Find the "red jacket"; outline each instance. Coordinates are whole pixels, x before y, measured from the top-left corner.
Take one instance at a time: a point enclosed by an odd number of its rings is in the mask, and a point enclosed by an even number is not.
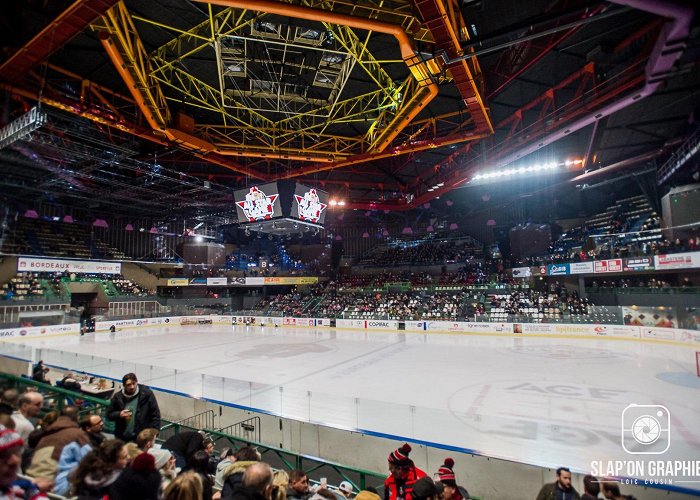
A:
[[[389,475],[385,481],[384,500],[412,500],[412,494],[413,484],[419,479],[426,476],[425,472],[414,466],[409,470],[407,477],[405,479],[395,480],[393,475]]]

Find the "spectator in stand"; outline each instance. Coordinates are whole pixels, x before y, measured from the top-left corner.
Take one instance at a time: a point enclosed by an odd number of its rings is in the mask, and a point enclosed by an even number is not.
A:
[[[431,478],[426,476],[418,480],[414,485],[412,495],[413,500],[440,500],[441,496],[441,493],[438,486],[433,481]]]
[[[340,493],[344,498],[349,500],[349,499],[353,498],[353,489],[354,489],[352,485],[349,481],[342,481],[337,489],[341,492]]]
[[[70,371],[65,373],[63,378],[61,379],[60,384],[56,384],[65,389],[77,392],[81,391],[80,383],[76,380],[74,375]]]
[[[98,449],[90,452],[83,458],[71,477],[72,494],[78,496],[80,500],[101,500],[107,495],[111,486],[128,465],[128,453],[124,441],[108,439],[104,441]]]
[[[232,500],[271,500],[273,487],[273,473],[269,464],[263,462],[259,462],[248,467],[243,475],[242,489],[241,487],[232,498]]]
[[[202,480],[203,488],[203,500],[212,500],[213,494],[213,481],[209,474],[209,468],[210,454],[203,450],[197,450],[191,457],[188,462],[188,469],[189,469],[199,474]]]
[[[457,485],[455,475],[453,470],[454,464],[454,460],[451,458],[446,458],[443,465],[438,470],[436,474],[439,480],[444,487],[442,494],[442,500],[458,500],[469,499],[470,496],[467,490]]]
[[[635,496],[627,495],[623,495],[620,490],[618,483],[613,481],[601,481],[601,487],[604,498],[608,500],[636,500]]]
[[[109,500],[159,500],[161,495],[161,477],[155,466],[155,458],[148,453],[144,452],[137,456],[132,463],[131,466],[124,470],[109,488]]]
[[[417,468],[414,463],[409,457],[411,449],[410,444],[406,443],[389,454],[388,461],[390,474],[385,481],[384,496],[384,500],[412,500],[411,493],[414,483],[419,479],[426,476],[425,472]]]
[[[209,454],[213,453],[214,447],[212,442],[203,431],[183,431],[174,435],[164,442],[162,447],[170,451],[176,458],[177,467],[185,470],[190,460],[196,452],[201,450],[205,451]]]
[[[143,430],[138,434],[135,442],[138,447],[142,452],[146,452],[154,447],[159,431],[154,428],[148,428]]]
[[[57,421],[59,415],[58,411],[53,410],[46,413],[37,423],[35,430],[31,432],[25,444],[27,449],[32,453],[45,433],[47,428]],[[23,460],[27,459],[31,462],[31,454],[25,453]],[[23,471],[28,466],[28,462],[23,462]]]
[[[39,414],[43,405],[43,396],[37,392],[25,392],[19,399],[19,409],[13,413],[12,417],[15,422],[15,430],[20,436],[25,443],[30,434],[35,428],[33,421]]]
[[[287,500],[305,500],[311,497],[309,487],[308,475],[302,470],[292,470],[289,475],[289,488],[287,489],[286,496]]]
[[[151,448],[148,453],[154,456],[155,462],[155,467],[158,471],[161,477],[161,485],[164,490],[177,476],[176,460],[170,451],[162,448],[159,449],[155,448]]]
[[[224,474],[227,468],[236,462],[235,451],[231,448],[226,446],[220,455],[220,460],[217,466],[215,474],[214,491],[221,491],[223,487],[224,478]]]
[[[286,500],[286,491],[288,487],[289,483],[289,474],[285,470],[277,469],[273,474],[273,489],[272,500]]]
[[[96,448],[99,447],[105,438],[104,434],[102,432],[104,428],[104,422],[102,417],[98,415],[89,415],[80,422],[81,429],[86,432],[90,440],[91,445]]]
[[[72,473],[78,466],[82,459],[95,449],[90,445],[85,445],[81,447],[77,442],[72,442],[64,447],[58,462],[56,479],[53,493],[63,496],[68,496],[70,492],[70,484],[69,479]]]
[[[108,418],[115,422],[115,437],[127,441],[133,440],[143,429],[150,428],[160,429],[160,410],[156,399],[152,391],[144,385],[139,385],[136,375],[128,372],[122,379],[123,389],[113,395],[107,414]]]
[[[234,453],[228,456],[217,465],[214,489],[222,491],[222,497],[230,496],[242,482],[243,474],[248,467],[261,460],[261,455],[254,447],[248,446],[244,446]]]
[[[203,496],[203,487],[201,479],[199,475],[191,471],[178,475],[166,488],[163,495],[162,500],[202,500]]]
[[[158,430],[153,428],[147,428],[138,433],[134,441],[126,444],[126,447],[128,451],[130,461],[134,460],[139,454],[146,452],[154,446],[158,434]]]
[[[43,360],[39,360],[33,368],[32,377],[33,380],[38,382],[45,383],[51,383],[47,380],[46,375],[49,371],[48,367],[44,366]]]
[[[560,467],[556,471],[557,480],[553,483],[545,484],[541,489],[537,497],[537,500],[580,500],[580,496],[573,486],[571,484],[571,473],[569,469],[564,467]]]
[[[355,498],[355,500],[381,500],[381,498],[373,487],[370,486],[366,489],[359,492]]]
[[[0,413],[8,415],[12,415],[17,407],[18,402],[19,398],[19,392],[15,389],[6,389],[2,394],[0,402]]]
[[[25,480],[19,480],[18,475],[20,469],[23,441],[18,433],[10,429],[0,426],[0,498],[8,500],[18,498],[35,500],[48,498],[40,491],[37,485]],[[43,489],[50,489],[52,483],[46,482]]]
[[[600,486],[599,482],[595,476],[587,475],[583,477],[584,493],[581,497],[581,500],[592,500],[597,499],[600,492]]]
[[[75,442],[80,446],[90,444],[89,436],[78,425],[75,419],[77,415],[77,407],[66,407],[54,423],[47,427],[37,445],[30,464],[26,471],[29,476],[46,478],[54,480],[57,473],[58,462],[64,447],[69,444]]]

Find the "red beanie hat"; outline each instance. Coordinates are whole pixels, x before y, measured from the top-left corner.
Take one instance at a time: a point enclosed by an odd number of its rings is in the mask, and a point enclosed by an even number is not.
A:
[[[140,472],[148,472],[155,471],[155,457],[147,452],[144,452],[135,457],[132,463],[131,467],[133,471]]]
[[[0,452],[2,452],[18,446],[23,446],[23,441],[18,433],[13,430],[3,427],[5,426],[0,425]]]
[[[408,456],[411,450],[411,448],[409,444],[406,443],[391,453],[388,458],[389,463],[395,464],[406,463],[410,461],[409,456]]]
[[[438,469],[437,474],[441,482],[452,486],[456,486],[456,480],[455,475],[453,469],[455,461],[451,458],[446,458],[443,465]]]
[[[440,478],[440,482],[454,486],[457,482],[455,478],[455,474],[452,469],[455,465],[455,461],[450,458],[446,458],[443,466],[439,468],[437,473],[439,478]]]

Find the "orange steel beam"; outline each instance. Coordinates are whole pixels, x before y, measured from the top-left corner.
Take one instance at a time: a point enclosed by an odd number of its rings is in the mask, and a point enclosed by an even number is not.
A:
[[[435,41],[437,48],[445,51],[450,59],[463,55],[464,51],[461,47],[461,43],[449,16],[443,0],[418,0],[416,6]],[[476,127],[476,132],[487,132],[493,134],[494,130],[473,76],[467,60],[460,60],[447,66],[465,104],[468,108]]]
[[[118,72],[126,84],[132,96],[135,100],[136,104],[143,114],[145,119],[154,131],[166,137],[170,140],[174,140],[174,136],[166,134],[166,124],[157,122],[153,112],[148,105],[136,82],[128,70],[125,62],[114,43],[107,32],[99,32],[99,39]]]
[[[412,141],[410,143],[376,153],[368,153],[355,155],[351,156],[346,159],[337,161],[329,165],[317,164],[306,167],[301,169],[297,169],[281,175],[277,178],[286,179],[326,171],[385,158],[395,156],[432,149],[452,144],[464,142],[480,140],[491,135],[485,133],[477,134],[470,132],[469,133],[455,134],[428,140]]]
[[[437,74],[439,70],[437,63],[433,61],[426,63],[417,55],[411,40],[401,26],[395,25],[372,19],[362,18],[296,5],[279,3],[269,0],[257,0],[253,3],[249,0],[202,0],[207,3],[233,8],[239,8],[315,21],[335,24],[387,34],[395,37],[398,41],[403,59],[420,86],[429,89],[421,94],[420,98],[416,98],[406,107],[405,111],[398,114],[393,119],[386,127],[387,132],[383,133],[375,148],[380,151],[388,146],[413,118],[429,104],[438,93],[438,87],[432,80],[432,75]]]
[[[64,11],[54,20],[8,59],[0,67],[0,73],[5,80],[16,81],[20,79],[35,66],[39,63],[46,60],[51,54],[62,47],[66,43],[85,29],[90,23],[117,3],[117,0],[77,0]]]

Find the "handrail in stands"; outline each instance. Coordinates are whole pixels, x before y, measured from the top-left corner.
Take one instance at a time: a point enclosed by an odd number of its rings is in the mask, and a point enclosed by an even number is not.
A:
[[[229,435],[235,437],[247,438],[253,441],[259,442],[261,437],[260,432],[260,417],[255,416],[225,427],[217,429],[217,432]]]

